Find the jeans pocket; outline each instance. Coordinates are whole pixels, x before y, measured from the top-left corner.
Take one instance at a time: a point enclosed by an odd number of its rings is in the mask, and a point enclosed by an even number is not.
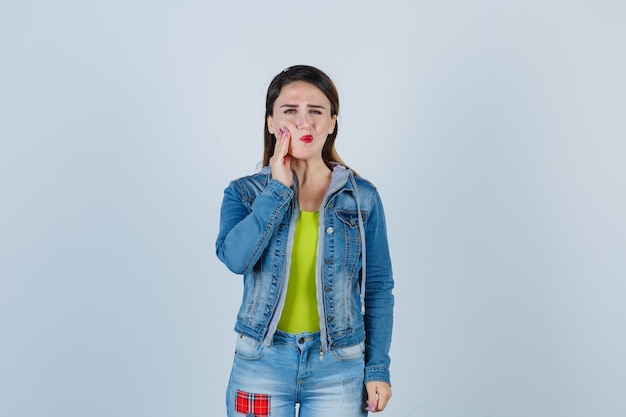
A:
[[[250,337],[243,335],[239,335],[236,345],[235,352],[238,357],[245,360],[257,360],[261,358],[265,352],[265,348],[261,343]]]
[[[364,355],[365,342],[361,342],[355,345],[343,348],[336,348],[332,350],[335,357],[339,360],[352,360],[360,358]]]

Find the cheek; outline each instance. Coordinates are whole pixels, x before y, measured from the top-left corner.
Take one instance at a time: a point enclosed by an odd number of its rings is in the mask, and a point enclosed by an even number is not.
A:
[[[273,119],[273,125],[275,130],[277,130],[282,127],[286,127],[285,126],[291,130],[295,127],[295,123],[288,117],[282,116],[278,116]]]

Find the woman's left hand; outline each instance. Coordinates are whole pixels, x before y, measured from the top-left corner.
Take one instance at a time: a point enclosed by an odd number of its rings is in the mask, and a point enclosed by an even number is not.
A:
[[[371,412],[376,412],[383,411],[392,395],[391,387],[388,383],[381,381],[370,381],[365,384],[366,389],[367,393],[367,410]]]

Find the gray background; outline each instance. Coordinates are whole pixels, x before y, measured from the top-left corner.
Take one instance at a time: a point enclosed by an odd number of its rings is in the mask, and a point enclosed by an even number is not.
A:
[[[216,260],[214,249],[222,192],[230,179],[254,172],[261,157],[265,89],[273,76],[287,66],[301,63],[319,66],[335,79],[342,101],[338,150],[347,162],[378,186],[386,208],[397,289],[396,323],[392,352],[393,399],[384,415],[398,417],[625,416],[626,326],[626,127],[626,7],[623,1],[399,1],[369,2],[49,1],[0,1],[0,416],[164,416],[221,416],[235,337],[232,328],[241,295],[241,281]]]

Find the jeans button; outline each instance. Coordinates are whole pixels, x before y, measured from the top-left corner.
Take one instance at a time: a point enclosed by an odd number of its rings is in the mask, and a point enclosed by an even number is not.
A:
[[[304,337],[303,339],[302,337],[298,339],[298,343],[301,344],[305,343],[304,342]]]

